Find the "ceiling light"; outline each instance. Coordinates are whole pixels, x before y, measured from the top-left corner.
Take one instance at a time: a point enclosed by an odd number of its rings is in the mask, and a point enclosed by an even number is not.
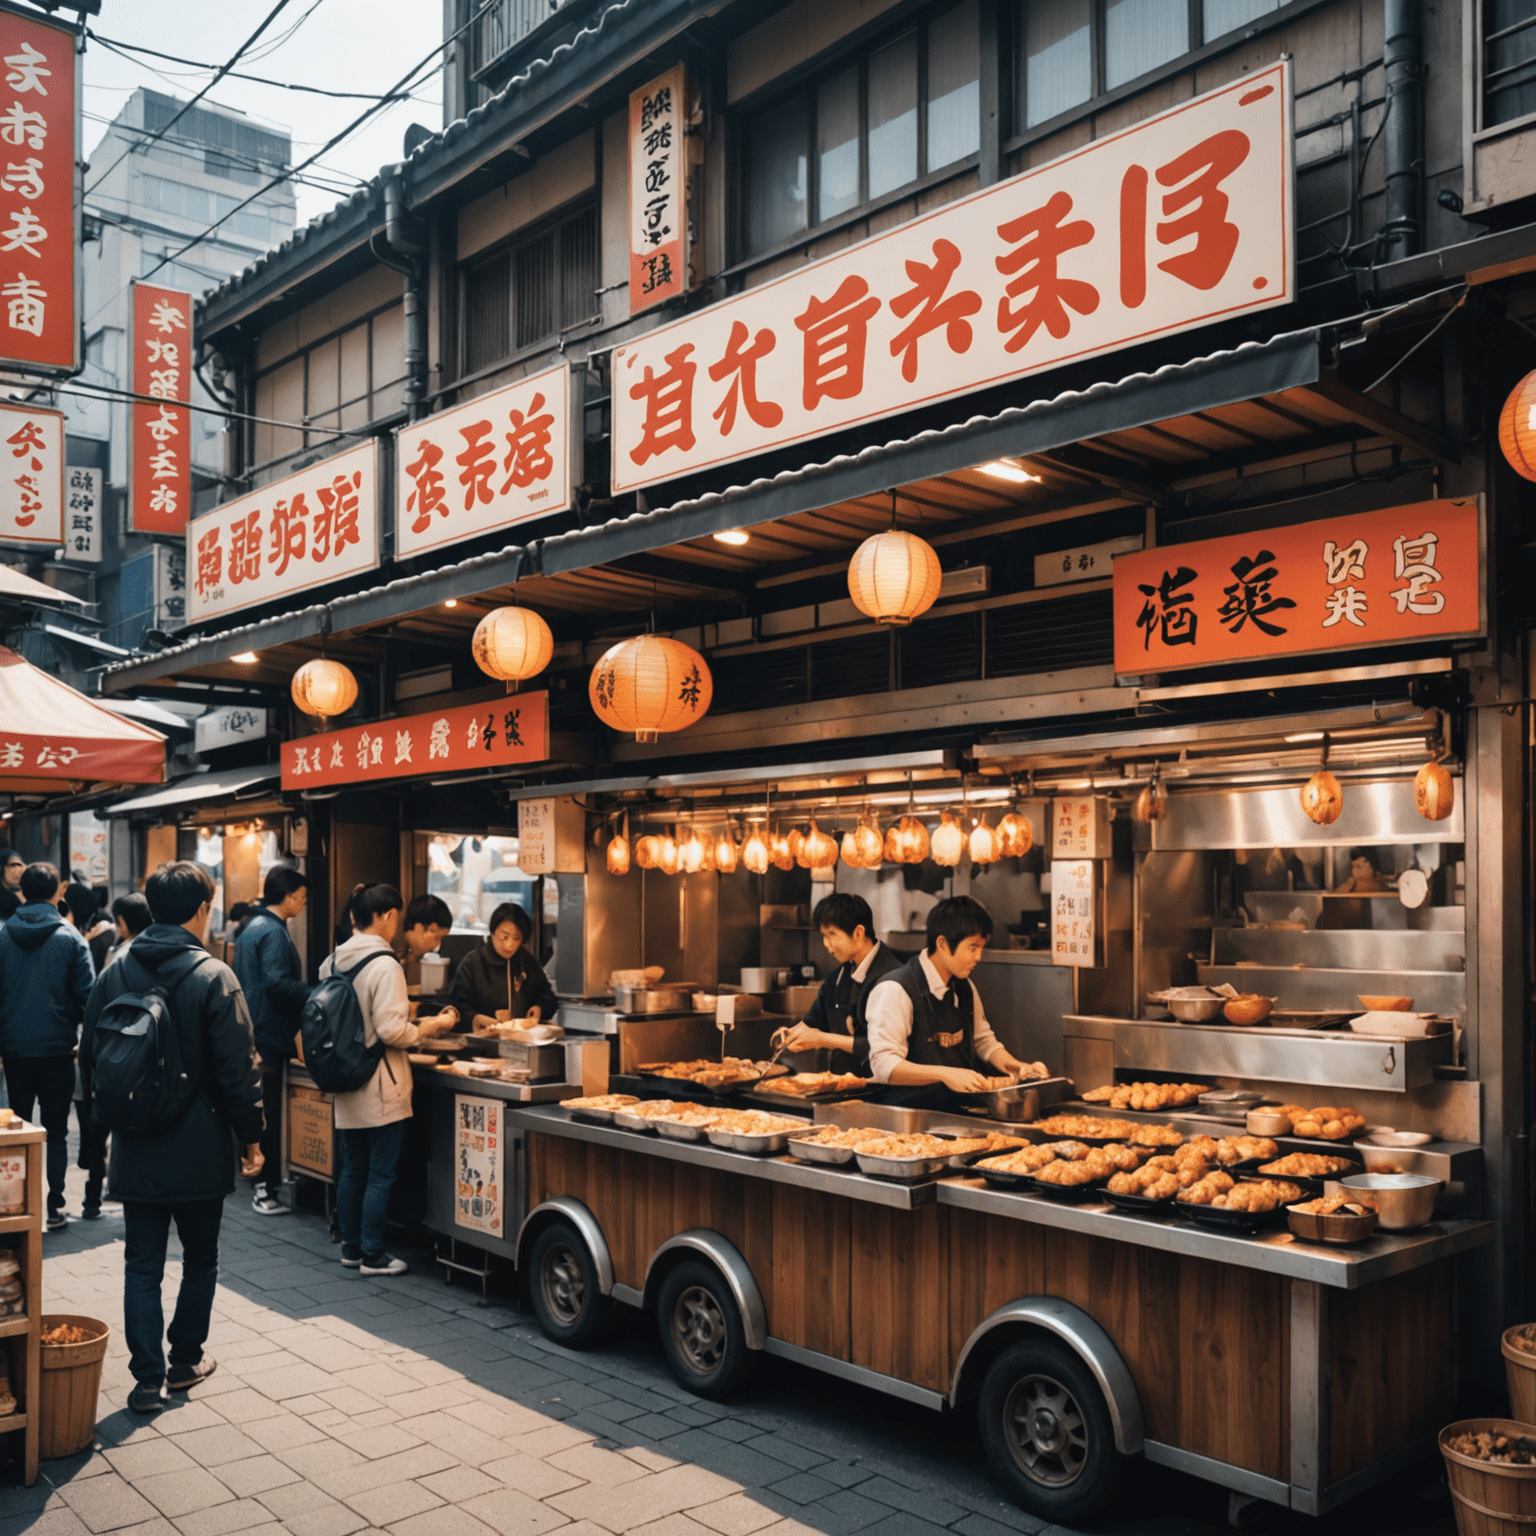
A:
[[[1028,483],[1042,483],[1042,477],[1032,473],[1014,460],[1000,459],[979,466],[980,472],[996,478],[1019,484]]]
[[[1324,739],[1324,732],[1319,731],[1288,734],[1283,738],[1287,744],[1296,744],[1320,741]]]
[[[443,607],[450,609],[456,608],[458,605],[458,600],[454,599],[449,599],[444,601]]]
[[[258,654],[252,651],[246,651],[232,656],[231,659],[235,664],[248,665],[255,664],[258,660]]]
[[[741,530],[728,530],[716,533],[712,536],[716,541],[729,545],[738,547],[746,544],[749,540],[749,534]]]

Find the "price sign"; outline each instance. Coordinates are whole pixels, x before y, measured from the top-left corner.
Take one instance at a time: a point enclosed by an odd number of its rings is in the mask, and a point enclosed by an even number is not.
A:
[[[504,1237],[503,1147],[501,1122],[502,1108],[500,1101],[455,1095],[456,1156],[455,1161],[455,1224],[499,1238]]]
[[[1103,797],[1088,796],[1053,800],[1052,805],[1052,858],[1057,859],[1106,859],[1112,856],[1110,817],[1108,801]]]
[[[1077,968],[1093,968],[1101,963],[1098,954],[1099,931],[1097,865],[1091,860],[1053,861],[1051,866],[1052,900],[1051,948],[1053,964]]]

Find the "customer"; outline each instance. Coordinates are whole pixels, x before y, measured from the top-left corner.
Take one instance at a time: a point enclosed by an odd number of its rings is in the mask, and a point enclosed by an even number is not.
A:
[[[525,946],[534,929],[531,917],[520,905],[505,902],[492,911],[487,941],[462,959],[454,977],[450,997],[462,1017],[469,1020],[474,1029],[484,1029],[496,1023],[498,1010],[510,1018],[552,1018],[559,1002],[542,967]]]
[[[386,1218],[406,1125],[412,1115],[412,1074],[405,1048],[448,1029],[451,1021],[441,1019],[418,1026],[410,1022],[406,976],[391,946],[399,927],[403,900],[396,887],[380,884],[356,887],[347,906],[354,932],[320,967],[321,978],[337,973],[351,979],[363,1017],[366,1045],[384,1047],[373,1077],[361,1088],[334,1096],[334,1123],[341,1134],[342,1166],[336,1195],[343,1264],[367,1276],[404,1274],[409,1265],[385,1251]]]
[[[160,1131],[114,1131],[109,1193],[123,1203],[125,1224],[124,1331],[135,1383],[128,1406],[137,1413],[157,1413],[164,1405],[164,1390],[185,1391],[214,1373],[215,1361],[205,1350],[218,1274],[218,1240],[224,1201],[235,1188],[236,1140],[245,1147],[245,1174],[260,1172],[261,1109],[250,1019],[234,972],[203,950],[215,887],[201,864],[179,861],[161,865],[146,881],[145,894],[155,921],[134,940],[130,952],[108,968],[92,991],[81,1041],[82,1072],[88,1096],[92,1090],[94,1025],[105,1007],[122,994],[164,986],[181,1061],[201,1064],[197,1091],[175,1125]],[[182,1250],[182,1276],[170,1329],[164,1330],[161,1289],[170,1229],[173,1221]],[[169,1339],[169,1372],[163,1344]]]
[[[132,892],[115,900],[112,904],[111,911],[115,924],[117,938],[108,953],[106,964],[110,965],[126,953],[134,938],[145,930],[153,920],[147,900],[141,892]]]
[[[281,1181],[285,1063],[294,1053],[296,1035],[308,989],[304,983],[300,958],[287,924],[304,911],[307,901],[308,876],[290,866],[277,864],[266,873],[262,901],[249,910],[235,943],[232,961],[252,1018],[260,1063],[265,1128],[262,1141],[266,1181],[255,1190],[251,1208],[260,1215],[277,1216],[289,1213],[277,1195]]]
[[[7,847],[0,847],[0,923],[6,921],[17,911],[23,900],[19,888],[21,875],[26,866],[26,861],[21,854]]]
[[[11,1109],[29,1121],[36,1103],[47,1138],[47,1230],[60,1231],[68,1222],[64,1211],[69,1109],[75,1085],[74,1053],[82,1016],[95,977],[84,938],[59,913],[56,902],[60,881],[56,867],[42,862],[24,867],[19,886],[24,903],[0,930],[0,1048]]]
[[[99,974],[104,965],[114,934],[113,922],[101,909],[95,891],[83,883],[72,880],[64,887],[63,895],[68,907],[67,916],[85,939],[90,950],[94,971]]]

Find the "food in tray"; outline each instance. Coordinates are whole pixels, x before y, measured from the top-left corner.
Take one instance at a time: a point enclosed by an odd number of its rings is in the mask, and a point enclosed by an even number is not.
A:
[[[1099,1149],[1115,1171],[1128,1172],[1136,1170],[1151,1155],[1148,1149],[1113,1143]]]
[[[1477,1431],[1454,1436],[1444,1442],[1447,1449],[1470,1459],[1505,1465],[1536,1465],[1536,1438],[1513,1436],[1487,1431]]]
[[[1275,1157],[1279,1150],[1278,1144],[1270,1138],[1243,1135],[1230,1138],[1222,1138],[1217,1142],[1214,1160],[1225,1167],[1239,1163]],[[1292,1170],[1279,1170],[1286,1173]]]
[[[1264,1175],[1318,1179],[1353,1171],[1358,1168],[1358,1164],[1349,1159],[1313,1153],[1297,1152],[1262,1165],[1258,1171]]]
[[[1106,1137],[1121,1141],[1129,1140],[1137,1128],[1132,1122],[1079,1114],[1064,1113],[1045,1117],[1027,1128],[1047,1134],[1068,1137]]]
[[[1191,1205],[1214,1205],[1219,1197],[1225,1196],[1234,1186],[1236,1182],[1231,1175],[1219,1170],[1207,1174],[1193,1182],[1176,1196],[1178,1202]]]
[[[1241,1181],[1223,1197],[1218,1197],[1210,1203],[1214,1206],[1257,1214],[1267,1212],[1295,1202],[1302,1192],[1296,1185],[1277,1180]]]
[[[673,1080],[688,1081],[705,1088],[714,1089],[761,1079],[772,1070],[775,1075],[786,1070],[768,1062],[726,1056],[719,1062],[706,1059],[688,1061],[641,1064],[638,1070],[642,1073]]]
[[[873,1143],[887,1140],[889,1132],[871,1127],[850,1127],[824,1126],[805,1134],[798,1134],[793,1138],[798,1142],[866,1150]]]
[[[1048,1164],[1058,1160],[1060,1147],[1077,1146],[1085,1156],[1089,1148],[1079,1143],[1051,1143],[1026,1145],[1008,1153],[984,1158],[975,1165],[977,1169],[1022,1175],[1031,1175]]]
[[[1365,1117],[1353,1108],[1325,1106],[1308,1109],[1293,1103],[1276,1107],[1264,1106],[1264,1113],[1284,1116],[1290,1120],[1293,1134],[1311,1139],[1342,1140],[1352,1135],[1366,1124]]]
[[[703,1127],[715,1127],[718,1123],[722,1112],[717,1109],[699,1104],[675,1103],[671,1111],[660,1118],[674,1124]]]
[[[1209,1085],[1201,1083],[1155,1083],[1133,1082],[1093,1089],[1081,1095],[1086,1102],[1107,1104],[1110,1108],[1120,1110],[1128,1109],[1153,1112],[1184,1106],[1196,1102],[1202,1094],[1210,1091]]]
[[[855,1091],[869,1086],[871,1080],[852,1074],[840,1074],[829,1072],[802,1072],[774,1078],[762,1084],[758,1091],[792,1097],[806,1097],[814,1095]]]
[[[1528,1324],[1510,1329],[1505,1336],[1505,1341],[1513,1348],[1523,1353],[1536,1355],[1536,1324]]]
[[[1172,1200],[1181,1187],[1177,1173],[1169,1166],[1153,1165],[1170,1165],[1172,1160],[1168,1158],[1155,1158],[1135,1171],[1115,1173],[1108,1181],[1107,1188],[1112,1193],[1138,1196],[1153,1200]]]
[[[1341,1213],[1345,1215],[1358,1216],[1373,1214],[1372,1208],[1341,1195],[1329,1195],[1291,1206],[1291,1210],[1307,1215],[1323,1216]]]
[[[1091,1148],[1083,1158],[1075,1160],[1056,1159],[1038,1169],[1034,1174],[1035,1182],[1060,1187],[1080,1187],[1106,1180],[1114,1174],[1115,1166],[1100,1148]]]
[[[1183,1135],[1172,1126],[1162,1125],[1139,1125],[1132,1127],[1131,1134],[1124,1139],[1136,1145],[1154,1147],[1177,1148],[1185,1141]]]
[[[925,1133],[890,1133],[873,1142],[860,1145],[857,1150],[868,1155],[901,1160],[921,1160],[952,1155],[953,1145],[951,1141]]]
[[[622,1113],[645,1119],[676,1118],[676,1112],[684,1109],[697,1107],[684,1102],[662,1099],[641,1102],[625,1107]]]
[[[580,1110],[612,1111],[630,1107],[640,1102],[635,1096],[623,1094],[605,1094],[564,1100],[561,1104],[562,1108]]]
[[[438,1069],[460,1076],[478,1079],[500,1078],[504,1076],[504,1068],[500,1063],[493,1061],[454,1061],[441,1063]],[[527,1081],[526,1069],[517,1069],[517,1076],[515,1080]]]
[[[1019,1148],[1027,1144],[1022,1139],[993,1131],[977,1136],[959,1136],[947,1141],[950,1155],[965,1155],[978,1152],[992,1154]]]
[[[716,1109],[708,1112],[712,1115],[710,1129],[748,1136],[775,1135],[803,1129],[804,1119],[757,1110],[729,1109]]]

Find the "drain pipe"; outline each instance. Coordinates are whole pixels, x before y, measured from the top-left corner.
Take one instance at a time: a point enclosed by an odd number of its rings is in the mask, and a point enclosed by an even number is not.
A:
[[[370,238],[370,250],[381,263],[404,274],[403,304],[405,369],[404,402],[410,421],[414,422],[426,415],[427,383],[427,320],[424,290],[427,243],[426,228],[410,214],[406,204],[401,165],[397,164],[385,173],[383,183],[385,228]]]
[[[1424,173],[1423,124],[1423,66],[1419,0],[1384,0],[1386,121],[1384,127],[1385,180],[1385,218],[1378,236],[1379,260],[1392,261],[1419,253],[1421,244]]]

